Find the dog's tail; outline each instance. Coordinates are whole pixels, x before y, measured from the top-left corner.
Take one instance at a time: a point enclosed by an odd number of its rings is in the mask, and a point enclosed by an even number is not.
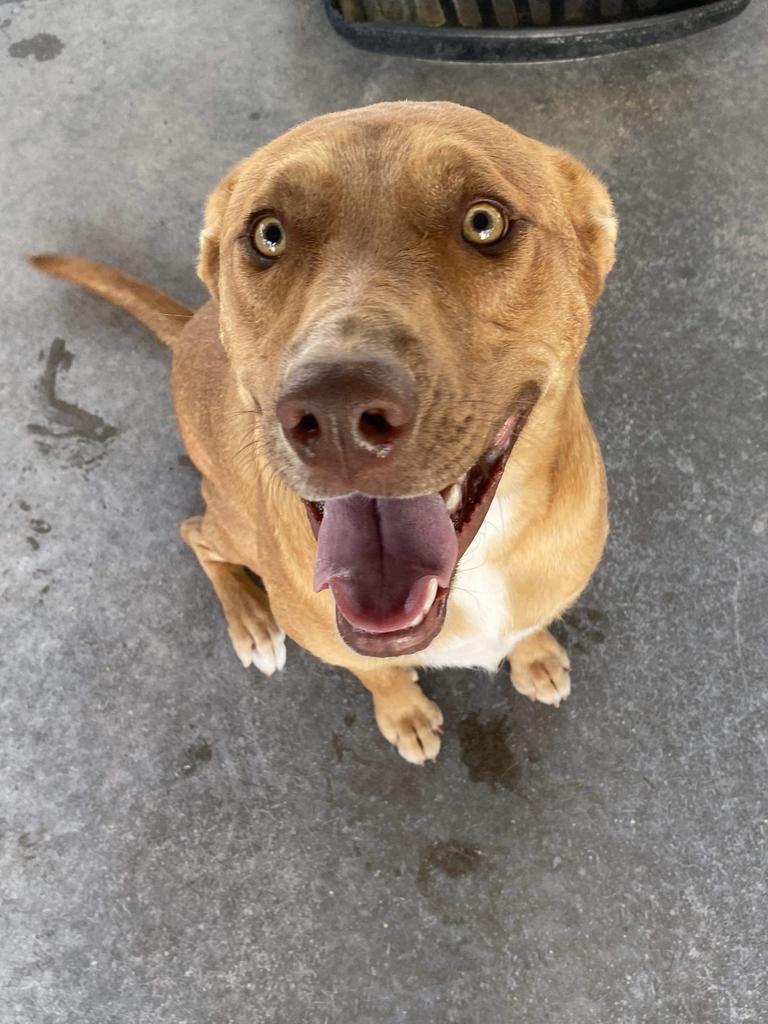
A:
[[[30,263],[42,272],[78,284],[128,312],[154,332],[165,345],[172,346],[182,331],[187,321],[194,314],[191,310],[164,293],[116,269],[97,262],[71,256],[51,254],[32,254],[27,257]]]

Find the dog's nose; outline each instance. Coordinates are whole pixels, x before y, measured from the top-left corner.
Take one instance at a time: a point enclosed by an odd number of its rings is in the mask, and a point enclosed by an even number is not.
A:
[[[409,375],[396,362],[372,360],[305,364],[291,373],[285,383],[277,405],[277,413],[284,435],[299,458],[307,464],[333,474],[352,486],[361,473],[390,460],[410,432],[415,413],[415,388]]]

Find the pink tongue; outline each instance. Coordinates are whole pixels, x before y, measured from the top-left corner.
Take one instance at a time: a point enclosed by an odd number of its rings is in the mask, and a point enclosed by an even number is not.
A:
[[[458,556],[457,536],[440,494],[416,498],[374,498],[356,494],[326,501],[319,530],[314,585],[316,592],[329,586],[340,612],[353,626],[376,634],[406,628],[423,608],[433,577],[440,587],[448,587]]]

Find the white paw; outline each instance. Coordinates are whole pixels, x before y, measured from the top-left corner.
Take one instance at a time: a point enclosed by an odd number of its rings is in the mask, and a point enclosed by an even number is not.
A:
[[[286,634],[274,621],[270,612],[258,601],[243,602],[236,612],[229,612],[228,619],[229,639],[244,668],[248,669],[253,665],[266,676],[272,676],[286,667]]]
[[[425,696],[418,685],[407,678],[399,687],[393,687],[384,697],[381,693],[374,697],[374,710],[377,723],[384,737],[395,746],[402,757],[411,764],[422,765],[437,758],[440,749],[443,718],[440,708]]]
[[[570,662],[566,652],[547,630],[539,630],[534,634],[521,640],[509,655],[512,682],[516,690],[530,699],[557,707],[568,697],[571,691]]]
[[[285,633],[275,621],[268,606],[265,596],[254,587],[252,590],[243,590],[238,593],[238,602],[227,609],[228,632],[236,654],[243,666],[247,668],[253,665],[266,675],[270,676],[284,668],[286,661]]]
[[[285,633],[276,626],[266,640],[253,644],[250,653],[250,660],[242,659],[245,667],[252,664],[266,676],[272,676],[276,671],[280,671],[285,667],[287,654],[285,640]]]
[[[512,677],[513,684],[518,691],[532,700],[558,707],[571,693],[571,684],[569,671],[554,657],[544,657],[540,661],[532,662],[516,675]]]

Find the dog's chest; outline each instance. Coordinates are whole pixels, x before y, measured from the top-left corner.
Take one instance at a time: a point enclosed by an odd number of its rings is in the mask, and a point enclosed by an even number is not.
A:
[[[508,630],[510,616],[507,587],[502,567],[491,555],[502,542],[505,523],[513,509],[507,499],[496,496],[477,535],[459,563],[450,595],[445,625],[441,633],[421,655],[422,664],[431,667],[481,667],[493,672],[518,640],[536,629]]]

